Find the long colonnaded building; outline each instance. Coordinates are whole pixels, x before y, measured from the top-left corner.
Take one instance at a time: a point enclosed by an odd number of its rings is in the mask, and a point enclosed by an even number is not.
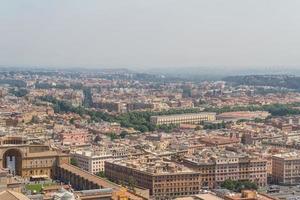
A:
[[[155,125],[160,125],[167,124],[165,125],[172,124],[199,124],[204,121],[215,121],[216,119],[216,113],[202,112],[200,113],[196,113],[182,114],[170,115],[152,116],[150,119],[151,123]]]

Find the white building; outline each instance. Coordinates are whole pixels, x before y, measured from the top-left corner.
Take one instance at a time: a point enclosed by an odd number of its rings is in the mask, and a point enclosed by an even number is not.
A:
[[[95,153],[91,151],[76,151],[76,152],[72,154],[72,156],[77,162],[77,166],[82,169],[91,173],[95,174],[99,172],[104,171],[104,163],[105,161],[113,158],[112,154],[108,153],[105,151],[103,151]]]

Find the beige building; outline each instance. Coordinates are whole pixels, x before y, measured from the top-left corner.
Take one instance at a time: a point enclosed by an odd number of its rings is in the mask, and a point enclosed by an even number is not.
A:
[[[69,156],[52,149],[48,145],[40,144],[30,144],[26,138],[20,137],[13,137],[4,137],[0,138],[0,157],[1,167],[9,169],[10,173],[27,178],[35,179],[44,178],[48,178],[52,177],[55,168],[58,164],[63,163],[69,163]]]
[[[272,173],[273,181],[280,184],[299,184],[300,180],[300,158],[299,153],[295,152],[291,153],[279,154],[273,156],[272,159]]]
[[[198,158],[194,157],[192,158],[187,158],[183,160],[183,164],[192,169],[201,173],[201,188],[215,188],[221,185],[221,183],[228,179],[235,180],[248,180],[254,182],[259,186],[262,187],[267,185],[267,162],[268,161],[256,158],[251,158],[247,156],[233,155],[228,155],[224,156],[219,156],[204,158]]]
[[[170,115],[152,116],[150,119],[151,123],[155,125],[170,124],[198,124],[204,121],[212,121],[216,120],[216,113],[212,113],[202,112],[203,113],[198,113],[182,114]]]
[[[120,184],[124,183],[131,187],[136,186],[144,188],[149,189],[151,197],[158,200],[172,199],[176,197],[198,194],[200,187],[200,176],[199,172],[195,172],[181,165],[176,164],[176,163],[163,160],[157,157],[144,156],[140,157],[137,157],[125,160],[105,161],[105,175],[111,180]]]

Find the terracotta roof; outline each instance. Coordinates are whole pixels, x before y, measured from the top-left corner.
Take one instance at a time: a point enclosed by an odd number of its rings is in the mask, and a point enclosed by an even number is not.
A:
[[[88,180],[103,187],[104,188],[111,188],[118,189],[122,188],[120,186],[109,181],[101,178],[95,175],[88,172],[84,171],[77,167],[67,164],[61,164],[60,167],[79,176],[82,177],[83,177]]]
[[[7,190],[0,192],[0,199],[3,200],[1,199],[6,200],[30,200],[29,198],[22,194],[11,190]]]
[[[104,188],[111,188],[118,191],[122,189],[122,187],[121,186],[111,182],[107,180],[93,174],[85,171],[79,168],[69,164],[61,164],[59,167],[77,175],[81,177],[83,177],[88,180],[103,187]],[[127,191],[125,193],[129,198],[131,200],[144,200],[145,198],[139,196],[131,193]]]

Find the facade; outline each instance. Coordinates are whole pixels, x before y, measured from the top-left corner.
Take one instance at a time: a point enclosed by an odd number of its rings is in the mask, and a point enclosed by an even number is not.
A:
[[[93,102],[94,107],[107,110],[107,111],[111,112],[115,112],[120,113],[127,110],[127,109],[125,104],[121,102],[105,101],[99,101],[94,103]]]
[[[230,121],[247,120],[253,120],[257,118],[262,119],[266,119],[270,114],[269,112],[261,111],[257,111],[253,112],[249,111],[239,111],[235,112],[227,112],[219,114],[217,117],[218,120],[226,121]]]
[[[59,180],[67,184],[71,184],[74,189],[75,189],[76,193],[80,198],[80,199],[86,200],[84,199],[94,200],[96,199],[99,200],[145,200],[147,199],[139,195],[134,194],[122,187],[98,176],[97,176],[72,165],[64,163],[60,165],[56,168],[55,179]]]
[[[77,166],[82,169],[91,173],[95,174],[102,171],[103,173],[104,169],[104,162],[107,160],[112,159],[112,155],[104,151],[99,152],[96,154],[91,151],[76,151],[76,152],[72,154],[72,156],[77,162]]]
[[[88,132],[84,130],[76,129],[73,130],[63,131],[59,133],[58,132],[58,137],[62,144],[65,145],[82,145],[88,142]]]
[[[230,194],[224,196],[224,200],[273,200],[276,198],[273,198],[265,194],[258,193],[257,191],[249,190],[244,190],[240,192],[242,193],[238,193]]]
[[[38,144],[30,144],[25,138],[21,137],[2,137],[0,140],[0,160],[2,168],[8,168],[11,174],[20,176],[24,178],[48,178],[52,177],[55,168],[58,164],[63,163],[69,163],[69,156],[52,149],[48,145]]]
[[[300,158],[298,153],[294,152],[295,153],[290,153],[274,155],[272,158],[272,173],[273,181],[280,184],[285,184],[290,185],[295,184],[299,184],[300,180]]]
[[[204,121],[212,121],[216,120],[216,113],[211,113],[204,112],[200,113],[185,114],[171,115],[153,116],[150,119],[151,123],[155,125],[170,124],[198,124]]]
[[[121,160],[105,161],[105,175],[110,179],[116,182],[123,183],[127,184],[129,187],[136,186],[149,189],[150,195],[153,199],[163,200],[168,199],[173,199],[176,197],[198,194],[200,187],[200,172],[195,172],[181,165],[176,164],[168,161],[164,161],[160,158],[147,156],[140,157],[126,160]]]
[[[183,160],[183,164],[192,169],[200,173],[201,182],[200,183],[202,188],[215,188],[221,185],[221,183],[228,179],[235,180],[248,180],[254,182],[259,186],[262,187],[267,185],[267,161],[262,159],[254,158],[250,158],[246,156],[241,156],[235,155],[233,156],[228,156],[212,157],[204,159],[202,158],[187,158]]]

